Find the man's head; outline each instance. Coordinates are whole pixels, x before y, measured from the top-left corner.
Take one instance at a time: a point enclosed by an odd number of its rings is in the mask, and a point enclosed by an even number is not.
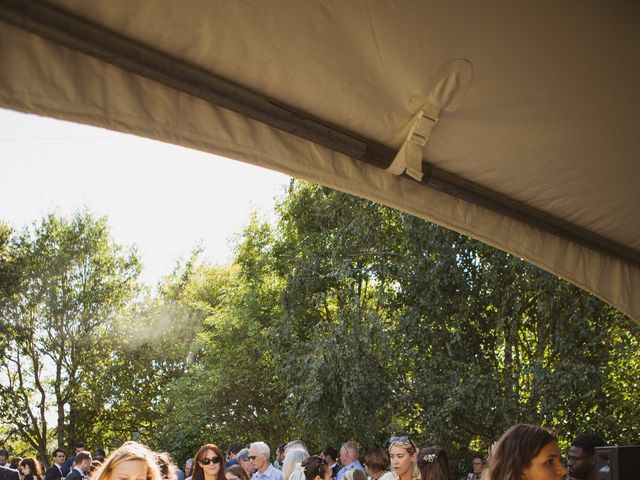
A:
[[[6,449],[2,448],[1,450],[0,448],[0,465],[3,465],[7,462],[9,455],[8,451]]]
[[[64,463],[66,456],[65,451],[62,449],[58,448],[53,451],[52,456],[54,463],[58,465],[58,466],[62,466]]]
[[[227,459],[229,460],[236,459],[236,456],[238,452],[244,448],[243,444],[239,442],[234,442],[229,445],[227,452]]]
[[[277,459],[281,466],[284,461],[286,444],[283,443],[277,447],[276,454]]]
[[[77,442],[74,446],[74,453],[77,454],[83,451],[86,451],[86,446],[84,442]]]
[[[593,434],[584,434],[577,437],[571,444],[568,454],[568,460],[567,465],[570,476],[577,480],[590,480],[594,478],[595,474],[595,447],[604,446],[605,442],[599,435]]]
[[[255,442],[250,444],[249,451],[249,459],[252,465],[258,472],[263,473],[267,469],[270,464],[269,460],[270,454],[270,449],[268,445],[264,442]]]
[[[104,449],[100,448],[96,450],[95,451],[92,457],[94,461],[99,461],[97,462],[103,463],[105,459],[106,455],[106,453]],[[173,460],[172,457],[171,460]]]
[[[322,455],[323,457],[329,466],[331,466],[335,464],[337,459],[338,454],[336,449],[332,446],[328,446],[323,450]]]
[[[343,444],[340,450],[340,459],[343,466],[347,466],[352,463],[359,459],[359,448],[358,444],[354,441],[348,441]]]
[[[92,462],[92,458],[90,452],[84,450],[77,453],[75,457],[75,466],[81,469],[85,473],[89,472]]]
[[[477,474],[482,473],[483,470],[485,465],[484,460],[482,457],[477,456],[473,458],[472,465],[473,473]]]

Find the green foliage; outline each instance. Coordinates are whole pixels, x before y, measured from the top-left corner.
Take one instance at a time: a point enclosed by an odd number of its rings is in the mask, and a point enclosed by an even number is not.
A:
[[[288,423],[280,407],[284,400],[284,391],[266,337],[268,330],[262,323],[271,324],[264,318],[270,310],[266,293],[270,287],[253,281],[251,286],[245,283],[238,269],[222,269],[202,267],[195,271],[193,281],[185,285],[185,291],[191,292],[189,303],[193,305],[207,305],[208,315],[198,339],[198,362],[192,364],[184,376],[167,388],[162,404],[163,420],[160,430],[160,446],[170,449],[181,462],[192,456],[201,444],[215,442],[224,449],[233,441],[245,441],[263,439],[272,443],[285,436]],[[262,301],[257,301],[256,296],[263,296]]]
[[[117,312],[135,293],[135,281],[139,272],[139,264],[135,254],[122,252],[120,247],[112,243],[105,219],[95,219],[85,211],[67,220],[50,215],[32,228],[10,237],[3,260],[3,271],[14,274],[10,293],[5,290],[1,313],[10,341],[7,352],[0,362],[3,379],[0,409],[11,419],[14,428],[46,464],[48,460],[47,447],[50,437],[46,414],[49,409],[56,409],[58,416],[56,436],[60,446],[74,439],[78,405],[84,378],[90,373],[91,366],[102,353],[93,340],[95,330],[111,322]]]
[[[106,222],[82,213],[70,221],[48,217],[33,231],[18,235],[0,224],[0,273],[3,370],[1,410],[11,416],[30,449],[43,453],[56,432],[59,443],[78,436],[93,445],[111,448],[132,437],[173,453],[181,463],[204,443],[215,442],[225,449],[230,442],[264,440],[273,446],[291,438],[304,438],[313,451],[354,438],[364,446],[383,445],[390,434],[408,432],[423,445],[438,443],[446,448],[457,476],[465,471],[473,454],[482,454],[497,436],[515,422],[541,423],[556,430],[563,445],[584,429],[600,431],[611,443],[633,442],[640,438],[640,326],[579,289],[516,258],[468,238],[391,209],[319,186],[294,181],[278,206],[279,221],[275,228],[253,216],[238,241],[234,266],[216,268],[202,263],[197,250],[160,283],[156,295],[139,296],[134,282],[139,268],[135,254],[125,254],[108,239]],[[46,425],[45,411],[61,406],[63,422],[53,429]],[[42,357],[51,365],[60,365],[60,372],[43,367]],[[3,434],[11,439],[14,432],[6,425]]]

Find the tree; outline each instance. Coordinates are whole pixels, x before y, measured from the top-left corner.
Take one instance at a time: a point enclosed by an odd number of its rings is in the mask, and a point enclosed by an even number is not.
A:
[[[240,267],[222,268],[202,266],[194,270],[182,286],[181,301],[186,308],[201,312],[203,325],[197,344],[197,362],[191,363],[185,375],[167,388],[162,405],[162,417],[159,443],[162,448],[169,449],[181,460],[191,457],[200,445],[214,441],[224,448],[231,442],[238,440],[246,441],[260,439],[273,443],[285,438],[288,421],[282,414],[281,406],[284,400],[284,388],[278,376],[278,369],[267,346],[269,320],[265,319],[274,303],[263,296],[269,287],[263,284],[265,276],[251,275],[251,281],[240,272]],[[249,226],[246,234],[249,238],[254,233]],[[254,264],[254,274],[260,269]]]
[[[119,310],[134,296],[140,265],[134,252],[125,252],[110,239],[106,219],[97,219],[87,212],[80,212],[68,220],[51,215],[11,239],[9,244],[10,260],[3,270],[20,267],[18,285],[2,304],[2,318],[10,334],[7,355],[0,360],[3,379],[0,409],[11,418],[15,431],[27,441],[46,464],[48,460],[49,427],[46,413],[52,406],[58,415],[55,436],[59,446],[76,441],[79,400],[84,379],[91,374],[92,367],[105,353],[95,341],[95,331],[110,324]]]
[[[338,443],[353,437],[365,445],[379,442],[388,430],[392,415],[390,401],[396,389],[388,332],[394,315],[385,307],[394,293],[394,284],[387,271],[394,258],[395,243],[398,239],[398,213],[326,188],[301,183],[292,186],[287,197],[277,206],[281,218],[271,252],[274,270],[283,278],[282,313],[273,323],[271,339],[288,389],[287,406],[293,419],[297,435],[318,446],[329,443]]]

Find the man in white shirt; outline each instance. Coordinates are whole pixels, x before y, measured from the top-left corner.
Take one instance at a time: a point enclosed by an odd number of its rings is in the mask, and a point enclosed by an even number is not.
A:
[[[249,453],[249,459],[252,465],[256,470],[252,477],[252,480],[284,480],[282,472],[271,465],[270,460],[270,447],[264,442],[256,442],[250,444]]]
[[[343,466],[338,472],[337,476],[337,480],[342,480],[345,473],[350,470],[355,469],[361,469],[364,473],[364,468],[359,460],[359,445],[354,441],[348,441],[343,444],[340,451],[340,459]]]

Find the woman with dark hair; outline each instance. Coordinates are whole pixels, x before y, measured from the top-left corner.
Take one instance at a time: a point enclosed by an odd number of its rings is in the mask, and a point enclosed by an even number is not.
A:
[[[416,480],[420,479],[420,474],[417,465],[418,446],[407,436],[395,436],[390,438],[389,453],[391,466],[395,480]]]
[[[17,457],[13,457],[10,462],[9,467],[10,468],[14,470],[18,470],[19,468],[20,463],[23,459],[22,457],[16,456]]]
[[[449,480],[449,467],[446,452],[440,446],[431,446],[422,449],[418,454],[417,465],[421,475],[421,480]]]
[[[30,457],[22,459],[19,465],[19,472],[20,470],[22,480],[42,480],[42,472],[38,461]]]
[[[213,444],[204,444],[195,455],[192,474],[192,480],[225,480],[223,454],[219,447]]]
[[[560,452],[556,438],[550,431],[535,425],[519,424],[513,426],[506,431],[491,449],[483,479],[488,480],[563,480],[568,471],[561,462]]]
[[[242,466],[238,464],[234,464],[225,469],[224,473],[226,480],[250,480],[250,478],[245,470]]]
[[[290,476],[290,480],[332,480],[332,468],[319,456],[314,455],[306,458],[301,463],[296,465],[294,470]],[[290,452],[286,453],[288,457]]]

